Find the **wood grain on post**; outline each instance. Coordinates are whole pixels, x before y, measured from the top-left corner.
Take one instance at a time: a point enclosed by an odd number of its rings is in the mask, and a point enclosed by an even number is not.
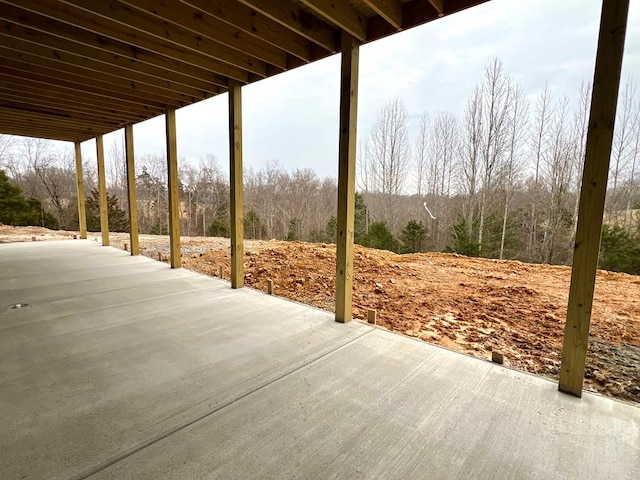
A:
[[[82,240],[87,238],[86,213],[84,184],[81,148],[81,143],[76,141],[74,145],[75,149],[76,180],[76,182],[78,213],[80,237]]]
[[[335,321],[346,323],[352,319],[353,269],[354,222],[355,214],[355,174],[358,80],[359,44],[357,40],[347,33],[343,32],[341,42],[341,63],[339,152],[337,226],[336,271]]]
[[[127,189],[129,217],[129,224],[131,251],[131,255],[139,255],[138,215],[137,206],[136,181],[133,132],[133,125],[128,123],[125,127],[125,146],[127,173]]]
[[[230,213],[231,217],[230,226],[231,248],[231,288],[242,288],[244,284],[244,246],[243,242],[244,228],[243,197],[242,119],[242,91],[240,82],[229,80],[229,139],[230,161]]]
[[[165,117],[166,121],[166,143],[168,183],[169,217],[170,251],[170,260],[171,268],[181,268],[180,239],[180,215],[179,192],[176,125],[176,110],[171,108],[166,111]]]
[[[558,390],[580,397],[582,393],[596,275],[612,144],[629,6],[629,0],[603,0],[594,77],[591,107],[587,136],[583,177],[580,195],[573,261]]]
[[[109,233],[108,210],[108,203],[106,185],[106,179],[104,161],[104,152],[103,139],[102,135],[96,136],[96,145],[97,163],[98,175],[99,197],[100,220],[102,243],[103,246],[107,246],[110,244]]]

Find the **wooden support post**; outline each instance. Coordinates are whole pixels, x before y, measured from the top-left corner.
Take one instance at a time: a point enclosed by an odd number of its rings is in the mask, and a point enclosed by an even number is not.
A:
[[[235,81],[229,80],[229,137],[230,159],[230,211],[231,261],[231,288],[240,288],[244,286],[244,254],[243,237],[244,231],[243,224],[244,220],[243,207],[243,176],[242,153],[242,107],[241,84]]]
[[[377,321],[377,311],[374,309],[368,309],[367,312],[367,319],[369,324],[371,324],[376,325]]]
[[[181,268],[180,240],[180,215],[179,192],[178,167],[177,158],[177,143],[176,128],[175,109],[168,109],[166,112],[166,139],[167,145],[166,149],[167,157],[169,216],[170,254],[170,260],[171,268]]]
[[[269,295],[273,295],[273,281],[270,279],[268,279],[267,282],[267,292]]]
[[[352,318],[353,256],[354,232],[355,190],[356,139],[359,49],[359,42],[343,31],[341,42],[341,64],[339,154],[338,187],[336,290],[335,320],[339,322],[349,322]]]
[[[102,135],[96,136],[96,149],[98,173],[99,198],[100,216],[100,221],[102,240],[102,246],[109,246],[109,234],[108,211],[108,206],[104,160],[104,152],[103,139]]]
[[[587,137],[584,169],[579,204],[573,262],[559,382],[559,390],[580,397],[582,393],[594,290],[603,219],[603,215],[622,63],[629,4],[629,0],[603,0],[600,28],[593,85],[591,108]]]
[[[75,142],[75,153],[76,175],[77,197],[78,213],[79,223],[80,239],[87,239],[86,213],[84,184],[83,177],[83,171],[81,147],[81,142]]]
[[[125,143],[127,174],[127,187],[128,197],[131,255],[139,255],[138,220],[137,204],[136,185],[135,162],[134,155],[133,127],[132,123],[125,126]]]
[[[224,268],[225,267],[221,266],[219,268],[219,278],[222,279],[223,279],[224,275]]]

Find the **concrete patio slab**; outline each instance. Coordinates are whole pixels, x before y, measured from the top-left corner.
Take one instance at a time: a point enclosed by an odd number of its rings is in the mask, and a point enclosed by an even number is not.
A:
[[[77,240],[0,245],[0,478],[68,479],[101,478],[532,478],[640,478],[640,408],[589,393],[578,399],[557,392],[557,384],[355,322],[344,325],[335,323],[331,314],[248,289],[232,290],[227,282],[182,270],[171,270],[168,265],[90,242]],[[30,304],[22,308],[8,308],[18,302]]]

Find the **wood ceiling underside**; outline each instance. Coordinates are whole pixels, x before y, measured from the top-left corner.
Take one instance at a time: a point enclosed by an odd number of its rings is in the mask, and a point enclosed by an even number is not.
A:
[[[126,0],[0,0],[0,133],[73,141],[82,141],[164,113],[167,108],[178,108],[227,91],[229,79],[250,83],[337,53],[341,29],[365,43],[487,1],[483,0],[367,0],[349,1],[327,0]]]

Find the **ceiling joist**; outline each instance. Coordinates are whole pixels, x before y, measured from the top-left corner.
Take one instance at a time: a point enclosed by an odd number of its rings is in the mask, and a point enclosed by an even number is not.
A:
[[[109,0],[90,2],[79,0],[0,0],[0,115],[0,133],[74,141],[81,141],[116,130],[129,123],[133,124],[225,92],[230,82],[252,83],[339,52],[339,41],[344,31],[361,43],[366,43],[487,1],[481,0]]]

